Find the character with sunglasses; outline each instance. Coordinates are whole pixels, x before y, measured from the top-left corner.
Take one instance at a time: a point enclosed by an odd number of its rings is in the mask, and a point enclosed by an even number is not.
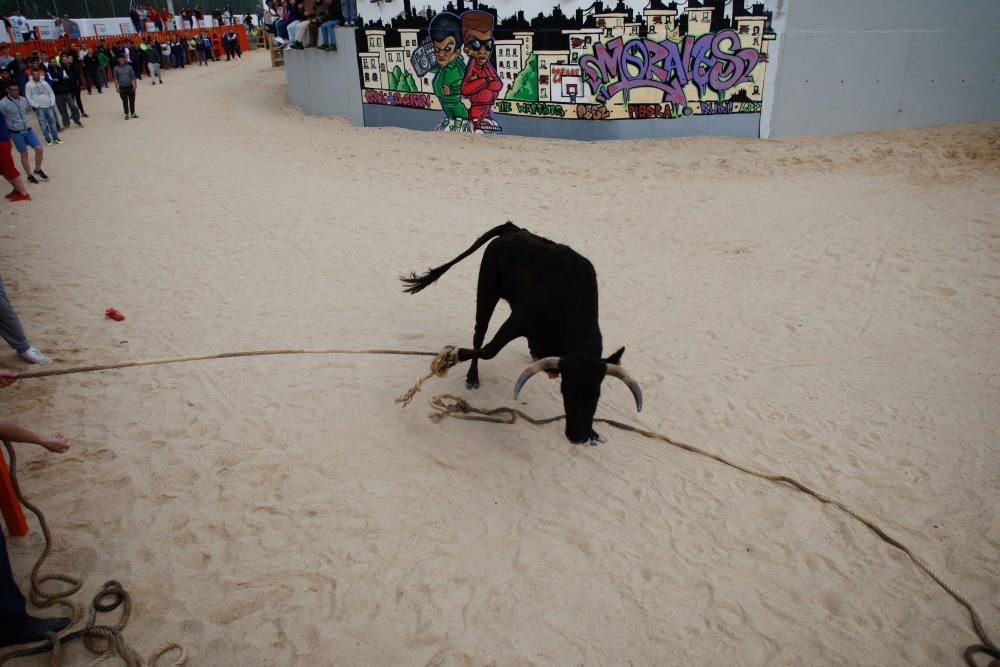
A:
[[[437,129],[441,131],[461,131],[470,114],[462,101],[462,85],[466,70],[465,65],[460,55],[462,43],[462,28],[461,19],[453,13],[443,12],[434,16],[428,28],[434,51],[435,64],[429,71],[434,72],[433,89],[440,102],[445,118]]]
[[[461,89],[462,94],[470,100],[469,117],[472,121],[473,131],[496,133],[502,131],[501,127],[490,115],[493,104],[499,95],[503,85],[495,69],[489,61],[494,44],[493,34],[494,22],[493,15],[481,10],[469,10],[461,15],[462,38],[465,52],[469,57]]]

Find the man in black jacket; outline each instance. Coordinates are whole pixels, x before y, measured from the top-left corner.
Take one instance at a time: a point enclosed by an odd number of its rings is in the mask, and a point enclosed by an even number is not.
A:
[[[78,127],[83,127],[80,121],[80,113],[73,94],[71,70],[63,62],[59,64],[51,63],[48,72],[52,81],[51,86],[56,97],[56,105],[60,114],[63,127],[68,127],[71,118]]]
[[[82,117],[89,118],[88,114],[85,111],[81,96],[83,84],[81,65],[77,54],[74,49],[63,55],[60,61],[68,70],[71,76],[71,90]]]
[[[91,50],[83,59],[83,67],[86,72],[88,94],[91,94],[92,89],[95,85],[99,94],[102,92],[102,85],[101,80],[98,75],[99,64],[96,55],[96,50]]]

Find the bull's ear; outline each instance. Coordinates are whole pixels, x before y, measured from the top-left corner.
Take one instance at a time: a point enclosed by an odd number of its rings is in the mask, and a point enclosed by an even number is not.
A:
[[[626,348],[622,347],[606,359],[606,363],[614,365],[621,365],[621,359]]]

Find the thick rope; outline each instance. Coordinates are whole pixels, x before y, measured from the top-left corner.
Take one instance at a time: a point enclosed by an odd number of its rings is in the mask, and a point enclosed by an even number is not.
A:
[[[410,403],[413,398],[421,389],[424,383],[432,377],[444,377],[449,369],[459,363],[458,356],[458,349],[454,346],[445,346],[435,357],[431,364],[431,368],[430,372],[419,378],[414,385],[405,393],[395,399],[395,403],[400,404],[404,407]]]
[[[148,360],[119,362],[108,364],[36,371],[24,373],[18,373],[18,379],[25,379],[135,367],[230,358],[259,356],[315,354],[348,354],[426,356],[436,356],[441,353],[421,351],[378,349],[292,349],[232,352],[215,354],[177,357]]]
[[[980,653],[992,657],[989,667],[1000,667],[1000,650],[990,639],[974,606],[937,574],[905,545],[889,535],[873,521],[842,503],[825,495],[790,477],[763,472],[736,463],[721,455],[672,439],[666,435],[609,419],[595,418],[595,422],[606,423],[616,428],[662,441],[685,450],[714,460],[756,477],[778,483],[784,483],[827,504],[831,504],[866,526],[886,542],[902,551],[935,582],[968,610],[974,629],[983,644],[969,646],[963,654],[968,667],[976,667],[975,656]],[[302,354],[366,354],[434,356],[429,373],[419,378],[412,388],[394,400],[405,407],[432,376],[442,377],[458,362],[457,347],[447,346],[437,353],[432,352],[376,349],[296,349],[238,352],[180,357],[41,371],[19,374],[18,378],[32,378],[142,366],[239,357]],[[435,412],[429,416],[435,423],[446,417],[496,423],[513,424],[519,417],[537,426],[565,419],[565,415],[537,420],[517,408],[501,407],[490,409],[477,408],[458,396],[434,395],[429,401]],[[42,513],[22,499],[23,503],[40,518],[46,538],[46,548],[32,572],[32,601],[41,600],[46,606],[58,602],[75,611],[77,622],[79,611],[75,606],[61,599],[79,590],[79,580],[61,575],[49,575],[39,580],[36,573],[51,550],[50,537]],[[94,626],[91,619],[89,627],[65,637],[83,633],[108,638],[109,648],[91,665],[96,665],[112,655],[112,645],[130,665],[154,667],[159,656],[175,648],[181,650],[181,656],[171,667],[182,665],[186,662],[186,652],[181,645],[165,644],[155,651],[147,664],[125,644],[118,629]],[[70,584],[72,591],[60,594],[44,594],[39,587],[41,581],[58,580]],[[11,475],[17,493],[13,449],[5,442],[11,457]],[[0,666],[11,658],[32,653],[0,654]],[[53,656],[57,655],[59,639],[52,641]]]
[[[117,654],[131,667],[155,667],[160,657],[172,650],[177,650],[180,656],[168,667],[182,667],[187,662],[187,650],[181,645],[173,642],[162,644],[146,661],[126,643],[122,634],[131,614],[131,597],[120,583],[112,580],[105,583],[93,600],[86,625],[81,629],[62,635],[50,632],[44,643],[34,645],[0,654],[0,667],[13,659],[51,651],[50,665],[57,667],[62,664],[62,646],[75,639],[82,638],[87,649],[99,656],[88,665],[95,666]],[[46,608],[58,604],[70,611],[70,628],[79,621],[82,615],[80,606],[67,599],[79,591],[82,585],[79,579],[62,573],[40,575],[41,568],[53,550],[53,538],[44,514],[23,495],[17,476],[17,460],[14,447],[4,439],[3,444],[8,454],[11,483],[18,501],[37,517],[45,540],[45,546],[32,570],[29,598],[35,607]],[[96,625],[96,613],[114,611],[120,606],[124,607],[120,619],[114,626]],[[58,592],[44,592],[41,585],[49,581],[60,581],[68,584],[68,588]],[[107,597],[113,598],[109,604],[103,603]]]
[[[974,629],[982,644],[967,647],[964,657],[969,667],[976,667],[973,657],[977,653],[984,653],[996,659],[989,663],[989,667],[1000,667],[1000,653],[989,637],[975,608],[967,599],[948,584],[923,560],[912,552],[907,546],[889,535],[872,520],[837,500],[831,498],[788,476],[768,473],[756,470],[735,462],[723,456],[673,439],[663,434],[609,419],[595,418],[595,422],[605,423],[622,430],[665,442],[681,449],[709,458],[756,477],[778,483],[784,483],[815,498],[823,503],[833,505],[864,525],[886,542],[902,551],[922,570],[943,589],[968,610]],[[434,396],[428,401],[435,412],[429,416],[433,421],[438,422],[445,417],[508,424],[513,424],[519,417],[537,426],[565,419],[565,415],[543,419],[535,419],[517,408],[503,407],[488,409],[479,408],[456,396],[444,394]]]

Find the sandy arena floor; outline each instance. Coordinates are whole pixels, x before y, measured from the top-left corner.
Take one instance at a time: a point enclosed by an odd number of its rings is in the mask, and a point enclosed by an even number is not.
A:
[[[471,343],[478,253],[420,296],[403,295],[396,276],[450,260],[487,229],[507,219],[577,249],[593,261],[600,277],[602,326],[608,351],[626,345],[625,365],[644,387],[646,408],[637,416],[625,385],[607,383],[598,414],[640,424],[764,470],[789,474],[863,511],[915,550],[978,606],[994,639],[1000,637],[1000,122],[768,142],[714,138],[596,144],[355,128],[338,119],[306,117],[284,103],[284,74],[256,52],[242,62],[166,73],[166,85],[138,89],[139,119],[123,122],[116,94],[85,97],[91,121],[45,153],[49,183],[31,187],[35,202],[0,207],[0,273],[34,343],[66,366],[262,348],[379,347],[433,350]],[[899,552],[842,513],[800,494],[657,442],[603,429],[610,442],[595,448],[569,445],[560,428],[428,420],[426,398],[437,392],[464,393],[464,369],[432,382],[409,409],[391,403],[428,365],[420,358],[287,357],[205,362],[24,381],[3,392],[1,414],[38,430],[64,430],[74,447],[59,457],[23,445],[22,484],[47,512],[58,542],[52,568],[82,574],[85,600],[111,577],[126,583],[136,603],[126,637],[145,655],[167,639],[187,644],[193,665],[960,665],[960,651],[975,640],[966,612]],[[481,366],[483,387],[471,397],[481,406],[509,405],[513,382],[529,358],[523,339]],[[523,391],[524,409],[539,417],[561,412],[558,384],[538,378]],[[43,543],[35,530],[9,547],[22,585]],[[102,317],[109,306],[128,316],[121,324]],[[8,350],[0,366],[27,370]]]

